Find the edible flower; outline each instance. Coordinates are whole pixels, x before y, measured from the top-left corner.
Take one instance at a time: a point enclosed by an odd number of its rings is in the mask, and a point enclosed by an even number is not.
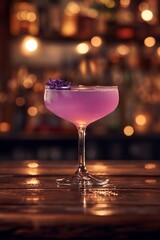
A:
[[[49,78],[45,86],[45,88],[51,89],[62,90],[67,90],[71,89],[71,82],[62,80],[60,79],[53,79]]]

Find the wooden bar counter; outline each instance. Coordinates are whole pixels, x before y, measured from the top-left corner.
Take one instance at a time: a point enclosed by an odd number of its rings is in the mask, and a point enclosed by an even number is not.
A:
[[[0,240],[8,239],[12,240],[19,239],[33,239],[37,240],[42,239],[107,239],[111,240],[120,239],[160,239],[160,162],[156,161],[95,161],[87,163],[88,169],[92,174],[105,175],[110,178],[110,182],[107,187],[103,188],[75,189],[59,188],[56,185],[56,178],[68,175],[72,173],[76,170],[76,162],[67,162],[41,161],[1,161],[0,174]]]

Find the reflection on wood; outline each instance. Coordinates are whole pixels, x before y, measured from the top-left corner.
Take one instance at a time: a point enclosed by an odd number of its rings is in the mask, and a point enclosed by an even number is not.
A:
[[[89,239],[87,238],[110,239],[159,239],[160,235],[160,201],[160,194],[159,162],[153,161],[125,162],[108,161],[102,162],[89,162],[88,167],[89,171],[103,175],[107,175],[110,179],[109,187],[102,188],[80,189],[74,189],[57,188],[56,181],[57,176],[64,176],[74,172],[75,165],[69,165],[62,163],[29,161],[15,162],[7,161],[1,162],[0,175],[0,239],[58,239]]]

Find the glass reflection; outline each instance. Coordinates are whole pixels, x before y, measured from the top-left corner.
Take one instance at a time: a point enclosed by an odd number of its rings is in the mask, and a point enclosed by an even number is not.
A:
[[[146,178],[145,183],[149,184],[153,184],[152,185],[157,183],[157,180],[155,179],[147,179]]]
[[[27,173],[30,175],[38,175],[39,171],[38,166],[39,168],[39,164],[36,162],[29,162],[27,166],[28,166]]]
[[[40,184],[40,180],[36,178],[30,178],[32,179],[27,179],[26,182],[26,184],[30,186],[30,185],[35,186],[39,186]]]
[[[44,200],[44,197],[42,197],[42,193],[40,187],[41,189],[41,182],[39,178],[33,177],[27,177],[24,182],[24,183],[26,190],[22,198],[24,203],[28,206],[25,210],[26,211],[30,213],[35,213],[39,212],[39,209],[35,206],[38,205]],[[34,170],[36,169],[32,169],[30,170]]]
[[[144,168],[149,170],[154,169],[156,168],[156,164],[152,163],[148,163],[144,165]]]
[[[115,201],[117,199],[118,193],[116,189],[117,188],[107,189],[100,189],[96,188],[98,189],[81,189],[81,193],[83,205],[83,209],[85,214],[89,213],[90,214],[100,216],[104,216],[111,215],[113,214],[113,210],[111,208],[111,203]]]

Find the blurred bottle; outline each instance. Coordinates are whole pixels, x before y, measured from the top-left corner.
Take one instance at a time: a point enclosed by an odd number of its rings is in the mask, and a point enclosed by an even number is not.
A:
[[[35,4],[31,3],[28,1],[15,1],[17,2],[13,2],[13,3],[10,10],[10,30],[11,34],[16,35],[26,34],[37,35],[39,31],[39,18],[37,8]]]

